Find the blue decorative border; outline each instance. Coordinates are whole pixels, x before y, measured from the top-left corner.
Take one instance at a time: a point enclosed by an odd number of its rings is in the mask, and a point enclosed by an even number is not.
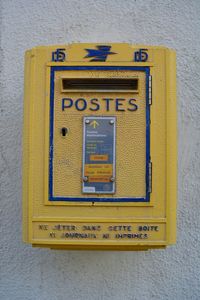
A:
[[[150,67],[125,66],[52,66],[51,68],[50,83],[50,133],[49,156],[49,201],[64,201],[87,202],[150,202],[149,183],[149,173],[150,151],[150,117],[149,94],[149,83]],[[132,198],[126,197],[122,198],[104,197],[88,197],[90,198],[82,197],[54,197],[53,194],[53,137],[54,115],[54,80],[56,71],[63,71],[66,70],[104,70],[102,71],[111,70],[123,70],[142,71],[146,73],[146,194],[145,198]]]

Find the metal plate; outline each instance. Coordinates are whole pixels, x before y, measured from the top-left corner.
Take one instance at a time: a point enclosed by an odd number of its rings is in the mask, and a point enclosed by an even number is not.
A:
[[[84,117],[83,121],[83,181],[82,192],[84,193],[103,194],[110,194],[115,192],[115,145],[116,117]]]
[[[150,109],[148,96],[149,90],[148,80],[149,76],[149,67],[118,67],[114,66],[110,67],[94,66],[90,67],[70,66],[53,66],[51,69],[51,76],[50,113],[47,109],[47,119],[49,113],[50,118],[50,141],[47,153],[50,154],[46,163],[49,167],[49,183],[47,187],[50,201],[57,201],[60,206],[59,201],[80,202],[149,202],[149,179],[150,142],[149,138],[150,130],[149,123]],[[116,117],[116,157],[115,166],[116,170],[115,193],[83,193],[82,181],[83,175],[83,119],[85,116],[96,117],[108,116]],[[61,86],[61,81],[65,78],[113,78],[114,73],[116,78],[138,78],[138,93],[133,95],[133,92],[120,92],[112,95],[113,99],[109,104],[103,99],[108,97],[107,92],[79,92],[81,91],[63,93]],[[63,101],[66,97],[72,99],[73,105],[64,109],[62,105]],[[137,104],[138,110],[132,110],[130,104],[130,100]],[[68,133],[64,136],[60,133],[63,127],[68,129]],[[98,103],[95,108],[91,100],[95,98]],[[84,102],[88,105],[84,104],[84,109],[79,105]],[[116,104],[123,102],[123,107]]]

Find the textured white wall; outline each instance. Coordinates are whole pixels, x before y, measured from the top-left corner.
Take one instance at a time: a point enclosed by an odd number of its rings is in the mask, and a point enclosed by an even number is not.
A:
[[[199,222],[200,208],[199,202],[200,188],[200,98],[199,94],[200,80],[200,0],[165,0],[161,1],[119,0],[96,1],[88,0],[1,0],[1,52],[0,61],[1,65],[0,110],[0,201],[1,226],[0,281],[0,300],[69,299],[84,300],[109,299],[117,300],[126,299],[200,299],[200,226]],[[34,249],[22,243],[21,238],[21,142],[23,95],[23,56],[26,49],[38,45],[75,42],[124,42],[163,45],[177,49],[179,132],[179,194],[178,217],[178,238],[177,245],[164,250],[144,252],[87,252],[54,251],[42,249]]]

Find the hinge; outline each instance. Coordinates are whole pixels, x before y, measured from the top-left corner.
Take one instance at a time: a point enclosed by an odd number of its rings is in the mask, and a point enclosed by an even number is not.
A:
[[[153,76],[149,75],[149,105],[152,105],[152,77]]]
[[[148,167],[149,173],[149,181],[148,192],[151,193],[152,191],[152,163],[150,160],[149,165],[149,169]]]

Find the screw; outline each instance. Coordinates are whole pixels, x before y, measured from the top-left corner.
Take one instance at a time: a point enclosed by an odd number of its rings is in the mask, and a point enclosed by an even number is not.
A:
[[[85,122],[86,124],[90,124],[90,120],[86,119]]]
[[[84,176],[83,179],[84,182],[87,182],[88,181],[88,177],[86,176]]]
[[[114,120],[113,119],[108,122],[112,125],[114,124]]]
[[[111,182],[114,182],[115,180],[114,176],[113,178],[112,176],[110,179]]]

